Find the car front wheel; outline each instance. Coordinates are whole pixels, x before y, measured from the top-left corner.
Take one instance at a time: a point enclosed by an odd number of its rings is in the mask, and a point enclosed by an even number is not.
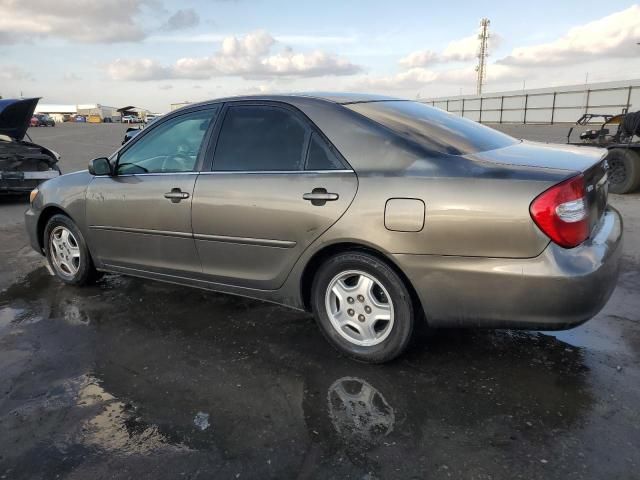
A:
[[[67,284],[76,285],[84,285],[90,283],[98,278],[99,274],[95,269],[84,239],[79,229],[70,218],[62,214],[58,214],[51,217],[47,223],[44,233],[45,254],[50,266],[58,278]]]
[[[397,273],[384,262],[372,255],[362,252],[347,252],[332,257],[322,265],[315,276],[312,288],[312,306],[316,320],[328,341],[340,351],[358,360],[370,363],[381,363],[391,360],[399,355],[407,348],[413,332],[415,315],[410,295],[403,281]]]

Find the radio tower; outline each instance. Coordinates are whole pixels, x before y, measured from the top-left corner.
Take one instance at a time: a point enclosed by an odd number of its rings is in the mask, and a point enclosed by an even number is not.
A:
[[[480,33],[478,34],[479,44],[477,56],[478,60],[478,65],[476,66],[477,78],[477,94],[481,96],[486,74],[486,59],[489,55],[488,50],[488,40],[490,36],[488,28],[490,24],[490,20],[487,18],[482,18],[480,22]]]

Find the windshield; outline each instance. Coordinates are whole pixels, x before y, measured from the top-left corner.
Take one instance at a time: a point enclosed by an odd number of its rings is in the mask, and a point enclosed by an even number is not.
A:
[[[454,155],[464,155],[501,148],[517,143],[516,139],[473,121],[456,116],[443,110],[412,101],[380,101],[374,102],[359,103],[344,105],[348,108],[390,129],[404,138],[417,144],[434,153]]]

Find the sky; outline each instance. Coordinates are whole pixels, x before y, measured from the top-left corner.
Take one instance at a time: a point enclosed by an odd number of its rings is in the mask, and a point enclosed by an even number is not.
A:
[[[202,100],[238,94],[326,91],[372,92],[408,98],[422,98],[475,93],[475,70],[480,18],[491,19],[486,91],[500,91],[640,78],[640,4],[626,1],[591,2],[583,0],[509,2],[499,1],[387,1],[180,0],[0,0],[0,95],[4,97],[39,96],[43,103],[134,105],[162,113],[168,111],[171,103]]]

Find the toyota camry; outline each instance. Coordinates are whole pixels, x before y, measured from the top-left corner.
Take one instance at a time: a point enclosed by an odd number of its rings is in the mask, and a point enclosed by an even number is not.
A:
[[[313,313],[324,336],[338,350],[361,361],[383,363],[403,353],[419,324],[434,327],[464,326],[533,329],[566,329],[590,319],[605,305],[616,283],[622,236],[622,218],[607,202],[607,166],[601,151],[520,141],[474,122],[420,103],[378,96],[345,94],[232,97],[191,105],[168,114],[141,131],[111,156],[92,160],[87,170],[50,179],[32,192],[26,223],[33,247],[44,256],[59,279],[71,285],[86,285],[104,272],[135,276],[271,301]]]

